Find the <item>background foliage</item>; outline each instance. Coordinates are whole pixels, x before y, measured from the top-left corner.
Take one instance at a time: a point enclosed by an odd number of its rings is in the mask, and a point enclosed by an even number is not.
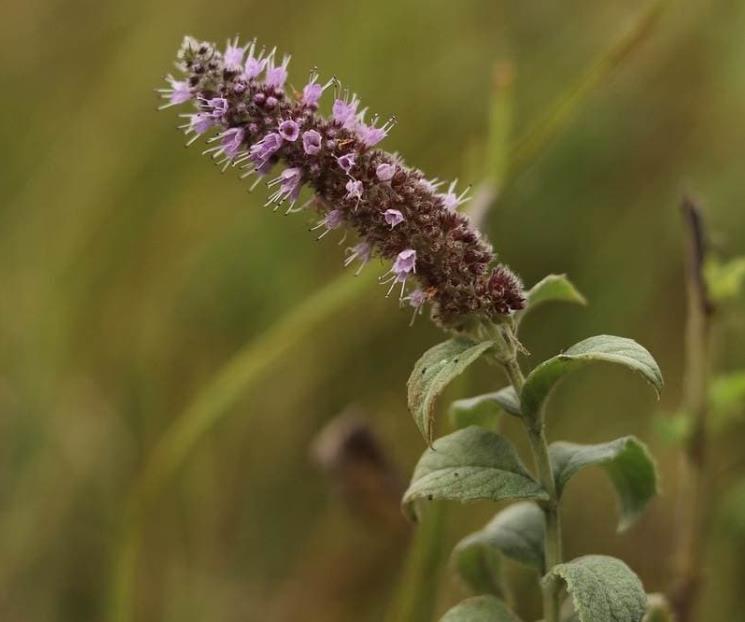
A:
[[[315,244],[300,218],[274,216],[232,176],[220,177],[196,151],[183,151],[173,115],[155,113],[155,94],[184,32],[215,40],[237,32],[294,54],[290,80],[299,85],[314,64],[353,87],[372,110],[396,114],[400,121],[386,145],[436,177],[467,179],[475,147],[483,143],[494,62],[512,64],[516,137],[542,116],[644,6],[643,2],[503,1],[253,2],[34,0],[4,6],[0,43],[0,75],[6,87],[0,106],[0,283],[0,617],[5,621],[104,619],[129,491],[161,436],[230,359],[339,274],[342,252],[333,243]],[[406,409],[405,379],[418,355],[441,337],[425,320],[409,329],[407,316],[372,285],[308,331],[276,330],[271,346],[255,350],[271,364],[256,371],[259,383],[222,401],[227,416],[198,440],[147,515],[132,607],[138,620],[346,620],[379,620],[390,597],[409,536],[405,524],[369,520],[343,506],[322,473],[309,467],[309,446],[323,424],[354,403],[367,414],[402,478],[407,477],[423,445]],[[717,248],[730,255],[745,249],[743,189],[745,4],[731,0],[677,0],[616,74],[585,99],[570,124],[508,187],[484,228],[500,253],[530,284],[550,272],[567,272],[592,304],[587,308],[535,312],[523,329],[526,345],[538,361],[593,333],[627,334],[650,347],[668,380],[660,409],[672,412],[680,400],[684,320],[683,247],[677,204],[684,189],[704,197]],[[649,592],[667,588],[677,457],[652,424],[657,407],[634,377],[596,368],[570,378],[555,395],[551,436],[593,443],[631,433],[649,442],[663,473],[663,496],[628,534],[614,534],[613,492],[600,474],[583,474],[566,490],[566,557],[596,552],[622,557],[640,574]],[[740,485],[719,511],[708,549],[707,622],[731,621],[743,610],[745,498]],[[718,367],[737,370],[745,365],[742,313],[728,313],[715,336]],[[745,432],[741,419],[715,448],[722,491],[745,472],[740,448]],[[450,545],[485,522],[491,507],[452,508],[442,535]],[[474,393],[493,390],[493,370],[481,365],[465,380]],[[462,597],[460,588],[443,572],[438,611]],[[519,592],[533,589],[527,572],[508,567]],[[591,391],[603,410],[582,407]]]

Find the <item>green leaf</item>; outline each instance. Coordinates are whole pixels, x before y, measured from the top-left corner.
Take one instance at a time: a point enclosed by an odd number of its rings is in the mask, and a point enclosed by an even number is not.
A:
[[[712,415],[712,426],[716,431],[720,431],[733,421],[745,415],[745,369],[716,377],[712,382],[709,393]]]
[[[481,425],[485,427],[493,427],[498,416],[504,413],[519,417],[521,415],[519,399],[513,387],[509,386],[495,392],[454,401],[450,406],[448,412],[449,418],[454,427],[461,428],[470,425]]]
[[[565,442],[558,442],[551,444],[549,451],[559,496],[571,477],[583,468],[590,466],[601,466],[605,470],[612,482],[619,497],[621,516],[618,529],[622,531],[630,527],[641,514],[648,503],[658,493],[658,478],[655,464],[645,445],[633,436],[628,436],[606,443],[591,445],[582,445]]]
[[[525,308],[517,314],[520,320],[524,315],[545,303],[550,302],[565,302],[586,305],[587,301],[584,296],[580,293],[569,279],[564,275],[551,274],[545,277],[531,288],[527,293],[527,299]]]
[[[586,339],[574,345],[565,352],[545,361],[536,367],[528,376],[522,389],[521,398],[523,415],[532,419],[536,417],[550,392],[557,382],[570,372],[593,362],[607,362],[621,365],[639,373],[654,387],[659,395],[663,385],[662,375],[656,362],[647,350],[631,339],[612,336],[602,335]]]
[[[519,618],[512,612],[510,611],[502,601],[495,597],[490,595],[483,595],[467,599],[457,605],[448,611],[440,620],[440,622],[520,622]]]
[[[723,302],[737,298],[740,294],[745,283],[745,257],[738,257],[727,261],[723,261],[716,259],[708,259],[704,267],[704,275],[708,288],[708,292],[711,299],[717,302]]]
[[[572,600],[579,622],[641,622],[647,607],[647,597],[639,579],[623,561],[608,556],[590,555],[556,566],[544,577],[543,581],[559,580],[564,584]]]
[[[418,427],[427,442],[431,445],[433,434],[434,404],[437,397],[451,381],[495,344],[490,341],[478,343],[458,338],[441,343],[426,351],[415,365],[408,382],[408,405]]]
[[[543,575],[544,569],[544,547],[545,519],[543,511],[533,502],[521,502],[511,505],[497,514],[483,529],[467,536],[458,543],[454,549],[451,560],[464,582],[476,593],[499,593],[498,572],[501,555],[526,565],[534,567]]]
[[[540,484],[533,479],[520,460],[515,450],[507,440],[494,432],[475,426],[471,426],[441,438],[423,453],[415,469],[410,485],[403,498],[403,507],[408,516],[416,520],[414,501],[421,499],[443,499],[464,502],[479,500],[489,500],[496,501],[508,499],[529,498],[547,500],[548,496]]]
[[[653,593],[655,594],[648,594],[647,601],[647,612],[643,619],[643,622],[674,622],[674,618],[672,609],[666,598],[663,594]]]

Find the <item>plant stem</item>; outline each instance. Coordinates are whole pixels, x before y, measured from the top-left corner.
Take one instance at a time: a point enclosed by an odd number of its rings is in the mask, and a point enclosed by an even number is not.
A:
[[[543,413],[533,421],[523,420],[529,439],[539,481],[549,495],[549,500],[542,505],[546,522],[546,527],[544,543],[546,572],[562,561],[562,545],[558,495],[550,459],[545,431]],[[504,338],[505,347],[503,365],[508,379],[519,396],[524,383],[524,377],[517,358],[516,338],[511,330]],[[544,618],[545,622],[559,622],[559,586],[556,581],[549,580],[542,583]]]
[[[672,599],[678,622],[687,622],[693,618],[697,595],[699,591],[702,561],[707,524],[707,500],[706,463],[710,334],[713,306],[709,298],[703,274],[703,267],[706,253],[704,229],[699,207],[687,197],[680,206],[689,233],[687,271],[687,307],[685,393],[682,409],[691,417],[690,435],[681,462],[681,468],[678,515],[680,519],[675,548],[678,552],[675,585],[673,589]]]

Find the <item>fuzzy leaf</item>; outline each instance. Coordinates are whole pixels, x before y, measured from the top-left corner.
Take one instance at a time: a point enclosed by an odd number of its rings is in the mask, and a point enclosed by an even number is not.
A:
[[[641,622],[647,607],[647,598],[639,578],[620,560],[611,557],[598,555],[590,555],[556,566],[544,577],[543,581],[559,580],[563,582],[573,602],[578,622]]]
[[[433,445],[424,452],[415,469],[410,485],[403,498],[404,512],[413,519],[417,519],[413,501],[424,499],[443,499],[463,502],[479,500],[534,499],[547,500],[547,493],[532,477],[521,462],[515,450],[507,440],[494,432],[475,426],[471,426],[438,439]]]
[[[520,502],[511,505],[497,514],[483,529],[467,536],[459,542],[453,550],[452,561],[465,583],[476,593],[498,593],[491,589],[484,589],[499,583],[495,580],[498,571],[500,554],[513,560],[536,568],[542,575],[544,571],[544,549],[545,519],[543,511],[533,502]]]
[[[520,408],[519,399],[513,387],[509,386],[495,392],[453,401],[448,412],[451,423],[457,428],[467,427],[469,425],[481,425],[485,427],[493,427],[495,421],[498,416],[504,413],[520,417]]]
[[[520,622],[519,618],[512,612],[510,611],[502,601],[495,597],[490,595],[483,595],[470,598],[463,601],[448,611],[440,620],[440,622]]]
[[[431,445],[433,434],[434,404],[437,397],[444,389],[446,385],[461,373],[493,345],[491,341],[476,343],[463,339],[452,339],[437,345],[425,352],[415,365],[408,382],[408,405],[418,427],[427,442]]]
[[[621,515],[618,530],[622,531],[630,527],[641,514],[648,503],[658,492],[658,478],[655,464],[645,445],[633,436],[628,436],[606,443],[591,445],[582,445],[565,442],[552,443],[549,450],[558,492],[560,495],[568,481],[576,473],[587,466],[601,466],[605,470],[612,482],[619,498]]]
[[[570,372],[593,362],[608,362],[618,364],[637,372],[654,387],[659,395],[663,385],[662,375],[656,362],[647,350],[631,339],[612,336],[602,335],[586,339],[576,344],[563,353],[549,359],[540,364],[528,375],[521,393],[522,408],[524,416],[534,418],[539,412],[551,390],[559,381]]]
[[[584,296],[580,293],[569,279],[564,275],[551,274],[545,277],[531,288],[527,293],[527,302],[525,307],[522,311],[518,313],[518,319],[520,319],[529,312],[543,304],[549,302],[565,302],[586,305],[587,301]]]

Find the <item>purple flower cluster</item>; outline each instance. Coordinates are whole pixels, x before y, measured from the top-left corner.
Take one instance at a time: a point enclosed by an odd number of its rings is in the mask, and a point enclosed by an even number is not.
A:
[[[177,65],[184,79],[167,78],[170,87],[161,90],[166,107],[191,102],[197,111],[186,115],[185,131],[192,142],[210,133],[208,153],[224,168],[239,167],[245,176],[266,179],[271,192],[267,205],[286,206],[288,213],[313,208],[319,215],[319,239],[342,226],[355,231],[360,241],[347,249],[346,265],[358,262],[361,269],[374,255],[392,261],[391,269],[380,279],[389,286],[388,295],[395,291],[418,312],[429,302],[434,319],[447,328],[458,331],[475,321],[495,321],[524,306],[523,288],[518,278],[503,265],[495,265],[492,248],[456,209],[466,200],[466,193],[456,194],[454,183],[441,192],[441,182],[428,180],[421,171],[407,167],[400,157],[375,148],[395,124],[393,120],[382,123],[375,116],[368,122],[356,96],[342,91],[335,80],[322,84],[315,70],[301,92],[286,93],[288,57],[279,62],[275,50],[258,49],[255,42],[240,46],[238,40],[230,41],[222,53],[213,44],[186,37],[179,51]],[[318,113],[319,99],[333,85],[334,99],[330,116]],[[298,206],[302,188],[309,188],[311,197]],[[279,176],[268,178],[276,163],[285,166]]]

